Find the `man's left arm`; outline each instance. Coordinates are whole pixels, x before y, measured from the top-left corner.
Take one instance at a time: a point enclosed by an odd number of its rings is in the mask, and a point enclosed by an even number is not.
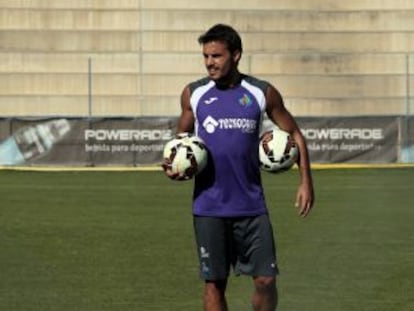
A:
[[[281,95],[273,86],[269,86],[266,93],[267,104],[266,111],[269,118],[281,129],[291,134],[299,149],[299,157],[297,162],[300,173],[300,183],[297,192],[295,205],[298,209],[299,215],[304,217],[308,215],[313,206],[314,200],[314,191],[308,150],[305,139],[292,115],[286,108]]]

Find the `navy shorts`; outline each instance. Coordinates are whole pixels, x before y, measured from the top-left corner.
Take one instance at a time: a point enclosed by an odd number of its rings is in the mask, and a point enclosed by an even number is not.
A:
[[[194,216],[194,225],[200,268],[200,275],[203,280],[219,280],[226,279],[229,275],[232,266],[237,275],[241,274],[253,276],[274,276],[278,273],[278,269],[276,259],[276,249],[274,240],[273,231],[268,215],[261,215],[252,217],[222,218],[214,217]]]

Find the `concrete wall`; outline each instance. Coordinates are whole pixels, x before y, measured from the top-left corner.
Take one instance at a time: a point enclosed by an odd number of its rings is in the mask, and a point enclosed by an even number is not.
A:
[[[126,116],[177,115],[179,111],[179,96],[186,83],[205,74],[197,37],[210,26],[219,22],[231,24],[242,34],[245,50],[241,65],[241,70],[271,81],[281,92],[289,109],[296,115],[304,116],[327,115],[370,115],[403,114],[414,111],[413,97],[407,100],[407,94],[414,94],[414,74],[408,79],[407,72],[414,73],[414,1],[392,0],[352,0],[348,1],[322,0],[293,1],[289,0],[222,1],[168,0],[0,0],[0,116],[88,116],[90,93],[92,97],[92,115],[97,116]],[[92,83],[89,88],[88,65],[92,68]]]

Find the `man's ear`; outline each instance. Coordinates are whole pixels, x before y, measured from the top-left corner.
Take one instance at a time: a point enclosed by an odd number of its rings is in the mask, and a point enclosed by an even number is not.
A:
[[[238,63],[240,61],[241,57],[241,52],[238,50],[236,50],[233,54],[233,59],[235,63]]]

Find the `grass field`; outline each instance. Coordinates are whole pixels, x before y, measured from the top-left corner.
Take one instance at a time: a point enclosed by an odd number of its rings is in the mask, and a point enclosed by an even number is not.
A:
[[[0,310],[9,311],[102,311],[201,310],[201,298],[202,284],[198,277],[190,210],[192,182],[171,182],[160,172],[18,172],[5,170],[0,173]],[[280,296],[279,311],[414,311],[414,206],[411,196],[414,192],[414,169],[342,169],[314,171],[317,201],[311,216],[305,219],[297,217],[293,206],[297,180],[297,170],[278,175],[262,174],[269,207],[277,238],[278,255],[281,274],[278,279]],[[248,311],[251,291],[251,279],[244,277],[231,277],[228,295],[230,309],[236,311]]]

